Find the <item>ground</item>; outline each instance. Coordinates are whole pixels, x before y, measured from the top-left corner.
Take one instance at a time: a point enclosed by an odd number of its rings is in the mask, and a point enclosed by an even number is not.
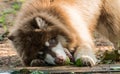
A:
[[[11,67],[22,66],[22,65],[18,56],[15,50],[13,50],[13,49],[8,41],[9,40],[6,40],[0,43],[0,67]]]
[[[17,13],[19,10],[21,3],[22,0],[0,0],[0,67],[15,67],[22,66],[21,61],[20,63],[20,59],[15,50],[12,46],[7,38],[6,34],[9,32],[9,27],[10,29],[12,25],[13,25],[15,17],[16,17]],[[101,38],[97,33],[95,43],[97,46],[96,50],[100,49],[100,50],[104,51],[110,49],[112,49],[112,44],[106,40],[107,39]],[[98,55],[98,59],[100,57],[101,53]],[[103,52],[102,53],[103,55]]]
[[[11,67],[22,66],[22,65],[18,56],[16,52],[13,48],[6,36],[3,36],[6,32],[13,24],[15,22],[13,22],[15,18],[17,11],[17,9],[16,9],[15,8],[15,3],[16,5],[18,1],[16,0],[0,0],[0,67]],[[17,8],[17,5],[16,7]]]

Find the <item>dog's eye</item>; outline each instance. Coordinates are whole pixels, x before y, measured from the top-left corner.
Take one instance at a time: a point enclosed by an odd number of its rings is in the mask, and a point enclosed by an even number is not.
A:
[[[51,44],[55,44],[56,42],[56,40],[52,38],[53,39],[49,40],[50,45]]]
[[[58,41],[56,37],[52,37],[49,41],[48,39],[49,47],[55,47],[58,43]]]
[[[54,37],[50,39],[49,42],[51,44],[57,44],[57,42],[58,42],[56,37]]]

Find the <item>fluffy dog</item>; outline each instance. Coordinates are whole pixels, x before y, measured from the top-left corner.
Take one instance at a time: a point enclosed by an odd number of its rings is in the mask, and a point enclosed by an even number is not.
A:
[[[61,44],[60,49],[67,48],[70,52],[72,51],[73,52],[74,60],[76,61],[80,59],[81,59],[83,64],[85,65],[89,65],[94,66],[97,62],[97,60],[94,53],[95,45],[94,47],[93,37],[93,33],[97,27],[97,31],[98,31],[105,36],[111,40],[115,45],[116,48],[117,46],[117,41],[119,41],[120,29],[120,14],[119,16],[120,10],[119,11],[120,5],[119,6],[120,1],[118,0],[28,0],[23,5],[20,12],[19,13],[14,26],[12,31],[10,32],[9,39],[12,40],[13,44],[17,50],[26,66],[30,66],[31,61],[36,58],[36,53],[41,52],[41,51],[44,53],[49,50],[49,48],[45,49],[47,48],[49,44],[49,40],[51,40],[55,38],[58,42],[57,44]],[[57,57],[56,58],[64,60],[66,59],[66,54],[64,53],[65,56],[61,55],[59,55],[63,58]],[[54,64],[56,64],[54,58],[52,62],[52,63],[44,59],[47,63]],[[53,51],[48,51],[55,55],[59,53],[60,52],[57,53]],[[46,56],[42,57],[46,59]],[[47,58],[47,60],[51,60],[49,59]],[[56,50],[58,49],[57,47]]]

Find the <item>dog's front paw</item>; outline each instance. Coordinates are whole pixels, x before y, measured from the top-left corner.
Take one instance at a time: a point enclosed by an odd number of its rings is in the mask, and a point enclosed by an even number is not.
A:
[[[79,49],[81,50],[77,50],[74,55],[75,59],[75,64],[78,66],[93,66],[97,64],[97,60],[95,56],[93,51],[90,49]]]
[[[87,55],[83,55],[75,61],[75,64],[78,66],[92,66],[96,65],[97,61],[97,59],[89,56]]]

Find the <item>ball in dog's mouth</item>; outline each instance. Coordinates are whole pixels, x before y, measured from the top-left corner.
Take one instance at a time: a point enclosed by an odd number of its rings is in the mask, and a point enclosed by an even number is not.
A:
[[[72,54],[71,54],[67,48],[64,48],[60,42],[55,42],[55,40],[53,40],[49,42],[44,43],[46,44],[46,46],[43,50],[45,51],[42,51],[38,52],[38,56],[37,54],[38,58],[39,59],[41,60],[41,59],[46,63],[49,65],[67,65],[74,61],[73,58]]]
[[[60,42],[58,42],[58,44],[56,46],[52,47],[51,46],[48,53],[46,53],[46,56],[44,60],[48,63],[50,64],[57,65],[65,65],[67,60],[68,63],[68,60],[72,61],[73,59],[72,55],[71,54],[68,49],[64,48]],[[49,43],[49,45],[50,45],[50,44]],[[53,54],[54,54],[54,55],[53,56]]]
[[[64,47],[63,46],[61,42],[60,41],[59,42],[57,38],[53,38],[51,39],[47,41],[46,41],[44,45],[45,45],[42,49],[38,50],[40,51],[36,53],[36,57],[31,61],[31,66],[43,66],[46,65],[44,66],[49,65],[68,65],[75,60],[72,59],[74,59],[72,54],[70,53],[69,49],[68,49]]]
[[[57,66],[58,65],[69,65],[73,63],[74,61],[72,54],[71,54],[67,48],[64,48],[64,51],[66,55],[66,58],[65,59],[61,59],[64,58],[62,56],[55,60]]]

